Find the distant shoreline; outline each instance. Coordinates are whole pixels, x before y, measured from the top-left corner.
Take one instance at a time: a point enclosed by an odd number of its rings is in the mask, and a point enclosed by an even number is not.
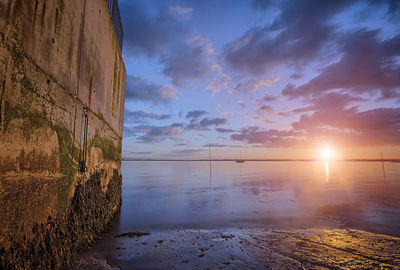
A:
[[[263,161],[273,162],[280,161],[280,162],[285,161],[318,161],[324,161],[320,159],[210,159],[157,159],[122,159],[122,161],[208,161],[206,162],[213,161],[230,161],[234,162],[238,160],[241,160],[246,162]],[[347,159],[333,159],[328,161],[335,161],[356,162],[383,162],[381,161],[388,162],[400,162],[400,159]]]

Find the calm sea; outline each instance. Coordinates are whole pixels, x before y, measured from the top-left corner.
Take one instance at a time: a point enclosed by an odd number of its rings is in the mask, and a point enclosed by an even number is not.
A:
[[[347,227],[400,236],[400,163],[384,162],[384,169],[381,162],[351,162],[337,161],[328,163],[321,161],[287,161],[251,162],[239,163],[224,161],[212,162],[210,172],[210,163],[203,161],[122,161],[123,183],[123,200],[120,215],[113,229],[120,231],[129,231],[139,229],[191,227],[203,227],[210,228],[222,226],[260,226],[282,228],[337,227]]]

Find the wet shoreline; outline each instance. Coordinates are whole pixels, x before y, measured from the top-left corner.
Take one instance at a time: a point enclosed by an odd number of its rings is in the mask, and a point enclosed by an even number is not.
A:
[[[359,230],[347,229],[320,229],[282,230],[259,227],[247,228],[240,226],[236,228],[214,229],[192,229],[160,230],[148,231],[120,236],[110,234],[106,235],[104,241],[86,253],[73,264],[69,269],[210,269],[260,269],[264,268],[287,269],[306,269],[318,267],[327,268],[347,268],[368,269],[372,268],[399,269],[400,261],[400,238],[371,233]]]

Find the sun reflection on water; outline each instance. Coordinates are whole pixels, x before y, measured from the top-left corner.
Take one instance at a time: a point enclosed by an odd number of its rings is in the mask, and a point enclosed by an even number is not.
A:
[[[329,181],[329,162],[327,161],[325,161],[325,177],[326,181]]]

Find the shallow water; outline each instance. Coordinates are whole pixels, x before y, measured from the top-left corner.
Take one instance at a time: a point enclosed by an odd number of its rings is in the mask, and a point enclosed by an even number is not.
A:
[[[235,163],[231,161],[212,161],[210,177],[210,163],[203,161],[122,161],[123,184],[122,205],[120,215],[112,230],[121,232],[144,229],[187,227],[208,228],[247,225],[293,228],[304,228],[324,226],[335,227],[351,227],[379,233],[400,236],[400,163],[385,162],[385,177],[380,162],[331,162],[327,163],[320,161],[311,162],[291,161],[280,162],[276,161]]]

